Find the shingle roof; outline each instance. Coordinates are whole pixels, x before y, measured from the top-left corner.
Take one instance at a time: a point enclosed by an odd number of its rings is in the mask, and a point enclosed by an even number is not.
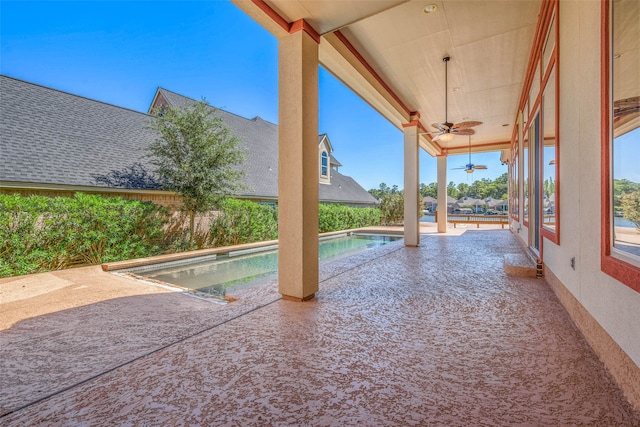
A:
[[[102,186],[95,177],[130,168],[137,162],[148,168],[147,144],[156,138],[156,134],[149,126],[153,116],[5,76],[0,76],[0,181],[81,186]],[[277,198],[278,131],[276,125],[259,118],[247,119],[223,110],[215,110],[241,140],[246,159],[241,167],[245,174],[246,189],[239,196],[251,198]],[[352,179],[331,170],[332,185],[320,184],[319,197],[321,201],[352,203],[375,203],[375,199]],[[173,107],[180,107],[195,101],[160,87],[159,91]]]
[[[9,181],[86,186],[97,186],[94,174],[105,175],[114,170],[121,170],[132,165],[134,160],[146,164],[144,156],[146,144],[154,138],[154,133],[148,127],[151,117],[145,114],[34,84],[6,76],[0,76],[0,181]]]
[[[319,184],[319,197],[320,201],[350,203],[357,203],[372,204],[377,203],[376,199],[356,182],[353,178],[343,175],[333,169],[331,172],[331,185],[323,184]]]

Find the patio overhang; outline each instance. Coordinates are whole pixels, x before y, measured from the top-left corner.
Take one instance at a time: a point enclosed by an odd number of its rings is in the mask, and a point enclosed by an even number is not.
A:
[[[449,68],[447,118],[453,123],[469,120],[482,121],[471,140],[472,152],[487,152],[508,149],[511,139],[541,4],[541,0],[503,1],[439,1],[419,2],[399,0],[346,2],[233,0],[233,2],[277,38],[287,36],[295,22],[304,21],[319,38],[319,63],[400,130],[416,116],[421,133],[419,140],[420,147],[432,156],[468,153],[468,137],[456,137],[451,142],[434,141],[429,133],[435,130],[430,124],[445,121],[445,69],[442,62],[444,56],[450,56]],[[429,4],[436,6],[433,12],[425,14],[424,9]]]
[[[417,194],[419,187],[419,148],[438,158],[438,232],[446,233],[447,155],[509,149],[525,81],[542,0],[500,1],[435,1],[429,5],[419,2],[400,0],[337,2],[306,0],[233,0],[235,4],[277,38],[279,43],[279,127],[279,196],[282,214],[279,220],[279,234],[282,241],[279,277],[279,290],[283,296],[302,301],[312,298],[318,288],[315,233],[317,196],[309,169],[317,162],[317,152],[305,149],[318,134],[317,105],[318,87],[317,66],[321,65],[359,96],[403,133],[404,171],[404,195]],[[416,247],[420,245],[418,197],[404,196],[404,245]],[[465,121],[482,122],[469,132],[475,136],[456,136],[446,141],[434,132],[438,129],[433,123],[457,123]]]

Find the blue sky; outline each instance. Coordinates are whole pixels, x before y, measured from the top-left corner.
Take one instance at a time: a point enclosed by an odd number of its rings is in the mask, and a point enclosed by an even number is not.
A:
[[[92,1],[61,2],[1,1],[0,5],[0,73],[13,77],[138,111],[146,112],[158,86],[197,99],[205,98],[214,106],[248,118],[258,116],[277,124],[277,40],[228,1],[173,2],[169,1],[106,2]],[[328,134],[334,148],[334,155],[343,165],[341,172],[354,178],[366,189],[377,188],[381,182],[403,188],[403,134],[321,67],[319,85],[320,101],[319,132]],[[448,170],[448,181],[471,183],[473,179],[494,178],[506,172],[506,166],[500,166],[498,152],[472,155],[473,163],[487,165],[489,170],[475,172],[471,178],[463,171]],[[436,159],[421,151],[420,164],[420,181],[426,184],[436,181]],[[468,156],[450,156],[449,168],[465,166]]]

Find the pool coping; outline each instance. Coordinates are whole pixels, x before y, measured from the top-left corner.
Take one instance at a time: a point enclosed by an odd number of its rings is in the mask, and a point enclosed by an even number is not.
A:
[[[129,269],[142,266],[181,260],[201,256],[226,254],[230,252],[243,251],[269,246],[278,246],[278,240],[264,241],[231,246],[227,246],[161,255],[107,263],[101,265],[102,270],[106,272],[110,272]],[[320,233],[319,238],[343,234],[364,233],[387,235],[403,235],[402,229],[397,230],[386,227],[366,227],[362,228]]]

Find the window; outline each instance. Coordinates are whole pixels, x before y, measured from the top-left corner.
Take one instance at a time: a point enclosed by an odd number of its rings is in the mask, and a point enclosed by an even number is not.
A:
[[[603,157],[602,218],[602,270],[640,292],[640,169],[637,162],[640,157],[640,76],[637,69],[640,58],[640,3],[636,0],[603,1],[602,12],[603,25],[602,68],[603,119],[602,130]]]
[[[529,246],[542,254],[543,237],[559,245],[560,198],[559,167],[559,125],[558,72],[558,14],[559,2],[555,1],[542,2],[544,11],[540,13],[545,17],[540,26],[535,39],[541,38],[534,46],[532,66],[529,72],[528,85],[524,90],[525,99],[521,103],[522,125],[521,164],[522,170],[522,225],[529,227]]]
[[[324,178],[328,176],[328,156],[326,151],[323,151],[321,157],[321,174]]]
[[[543,213],[543,234],[548,238],[558,243],[557,222],[557,213],[559,200],[557,192],[558,188],[557,181],[558,176],[557,169],[558,163],[557,159],[558,149],[556,126],[557,117],[556,114],[556,75],[554,66],[552,68],[544,90],[542,103],[543,121],[543,140],[544,140],[542,157],[543,181],[542,207]]]
[[[528,157],[529,149],[529,132],[525,130],[525,134],[523,140],[523,164],[523,221],[525,226],[529,226],[529,155]]]
[[[543,58],[542,65],[546,71],[551,61],[555,46],[556,31],[555,20],[553,17],[550,25],[542,54]]]
[[[554,14],[549,25],[542,53],[543,77],[544,75],[541,104],[542,118],[542,148],[541,159],[542,163],[540,167],[542,172],[542,198],[541,202],[542,216],[542,232],[543,236],[559,245],[559,205],[560,201],[559,194],[560,187],[559,182],[559,141],[557,128],[558,120],[557,77],[556,56],[556,22]]]
[[[512,164],[510,181],[511,191],[511,215],[514,220],[519,220],[519,183],[518,176],[519,168],[518,170],[519,154],[519,140],[516,136],[516,142],[513,147],[512,152]],[[516,134],[517,136],[517,129]]]

